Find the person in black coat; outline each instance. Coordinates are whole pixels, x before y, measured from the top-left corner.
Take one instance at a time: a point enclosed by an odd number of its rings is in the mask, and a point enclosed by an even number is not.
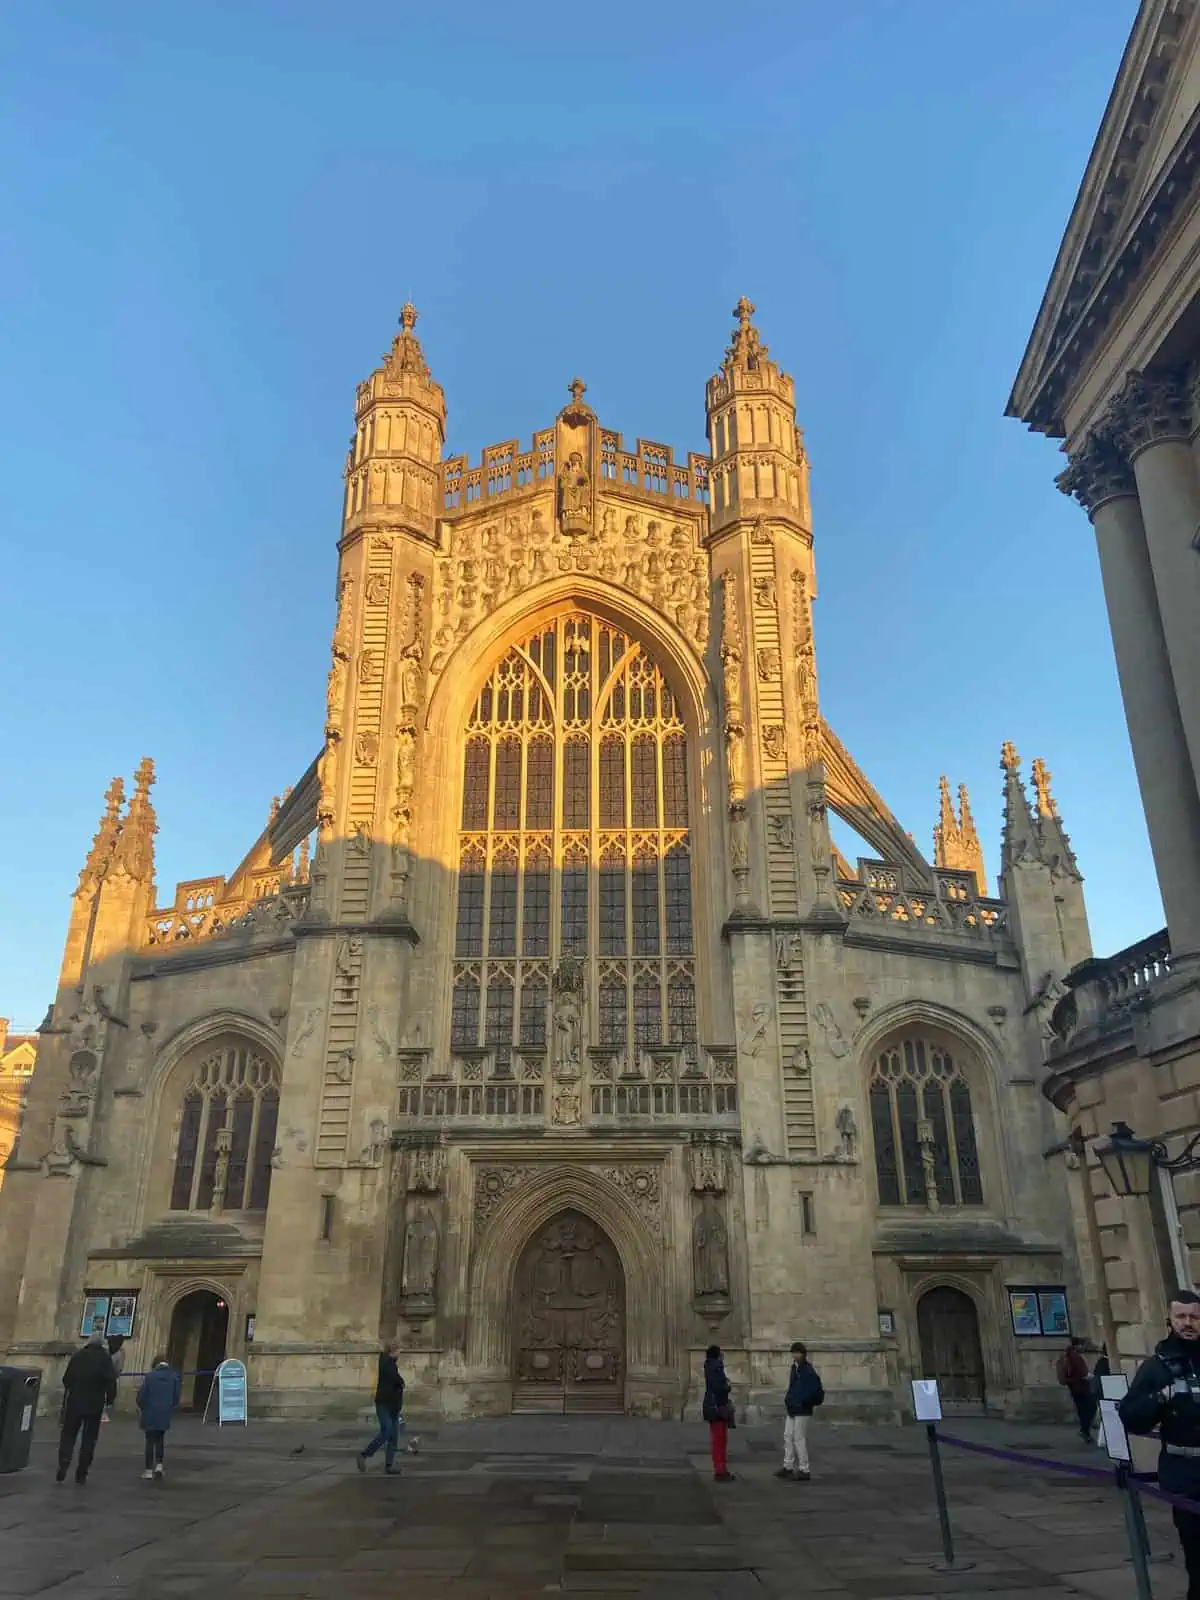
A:
[[[806,1346],[798,1341],[791,1345],[792,1362],[785,1399],[784,1461],[776,1476],[806,1483],[811,1477],[807,1437],[808,1423],[816,1408],[823,1404],[825,1396],[821,1379],[808,1359]]]
[[[378,1361],[377,1383],[374,1397],[378,1422],[378,1433],[355,1459],[359,1472],[366,1472],[367,1460],[381,1448],[385,1449],[385,1474],[398,1475],[400,1471],[394,1464],[398,1447],[405,1382],[398,1370],[397,1357],[399,1346],[396,1341],[386,1341],[383,1346]]]
[[[734,1480],[727,1463],[727,1439],[729,1427],[734,1424],[734,1410],[731,1400],[731,1386],[725,1372],[720,1346],[712,1345],[707,1349],[704,1365],[705,1390],[701,1415],[710,1427],[710,1447],[714,1480],[724,1482]]]
[[[1154,1355],[1140,1367],[1119,1407],[1120,1419],[1129,1433],[1144,1435],[1158,1429],[1161,1446],[1158,1467],[1159,1485],[1169,1493],[1200,1501],[1200,1295],[1190,1290],[1175,1290],[1169,1308],[1170,1333],[1157,1345]],[[1172,1515],[1181,1542],[1189,1582],[1187,1600],[1200,1600],[1200,1515],[1174,1507]]]
[[[79,1455],[75,1478],[77,1484],[85,1483],[92,1463],[105,1409],[116,1401],[117,1379],[111,1356],[105,1347],[102,1333],[93,1333],[85,1345],[70,1358],[63,1376],[64,1398],[58,1455],[57,1482],[64,1482],[79,1438]]]

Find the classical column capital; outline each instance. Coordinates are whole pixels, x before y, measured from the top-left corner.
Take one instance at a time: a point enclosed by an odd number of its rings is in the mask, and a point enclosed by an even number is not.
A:
[[[1136,495],[1136,486],[1130,466],[1111,438],[1101,433],[1093,432],[1088,434],[1080,447],[1069,455],[1069,466],[1055,479],[1060,492],[1075,497],[1091,518],[1106,502],[1119,497]]]
[[[1188,440],[1192,431],[1192,404],[1190,376],[1186,369],[1176,368],[1157,372],[1130,372],[1108,407],[1102,427],[1130,462],[1142,450],[1156,443],[1172,440]]]

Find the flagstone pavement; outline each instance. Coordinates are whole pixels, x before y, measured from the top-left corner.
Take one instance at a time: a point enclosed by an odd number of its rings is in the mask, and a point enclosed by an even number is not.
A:
[[[119,1418],[103,1431],[91,1478],[85,1487],[54,1483],[53,1427],[42,1418],[28,1469],[0,1477],[0,1598],[184,1597],[367,1600],[407,1593],[423,1600],[518,1600],[575,1594],[588,1600],[882,1600],[986,1594],[992,1600],[1135,1600],[1119,1499],[1105,1483],[1047,1474],[946,1448],[945,1471],[960,1568],[943,1573],[924,1431],[816,1423],[812,1431],[814,1478],[808,1485],[777,1481],[777,1429],[741,1428],[730,1438],[734,1484],[712,1482],[703,1427],[622,1419],[506,1418],[420,1428],[422,1447],[398,1478],[356,1473],[352,1456],[368,1429],[266,1422],[219,1430],[184,1417],[170,1434],[166,1479],[156,1484],[141,1481],[141,1435]],[[1006,1424],[979,1419],[946,1426],[963,1437],[1091,1465],[1105,1461],[1062,1426]],[[1155,1600],[1181,1600],[1186,1586],[1178,1557],[1152,1566]],[[1146,1515],[1155,1553],[1176,1550],[1168,1516],[1152,1505]]]

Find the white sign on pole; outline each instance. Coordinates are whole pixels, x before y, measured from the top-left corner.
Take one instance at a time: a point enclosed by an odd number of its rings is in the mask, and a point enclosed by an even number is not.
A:
[[[1112,1461],[1125,1462],[1132,1462],[1132,1454],[1127,1434],[1119,1416],[1117,1399],[1105,1398],[1100,1401],[1100,1412],[1103,1443],[1109,1457]]]
[[[937,1380],[926,1380],[912,1380],[912,1388],[915,1414],[918,1421],[933,1422],[942,1420],[942,1412]]]
[[[1102,1376],[1100,1381],[1102,1399],[1121,1400],[1128,1392],[1129,1386],[1128,1378],[1122,1373]]]
[[[217,1369],[215,1377],[217,1392],[217,1418],[219,1426],[228,1423],[248,1424],[246,1366],[238,1360],[230,1359],[222,1362]]]

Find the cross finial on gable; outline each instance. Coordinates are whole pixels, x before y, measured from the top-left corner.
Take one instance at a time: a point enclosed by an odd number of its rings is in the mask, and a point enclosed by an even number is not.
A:
[[[582,403],[582,397],[586,391],[587,385],[579,378],[577,377],[572,380],[568,387],[569,391],[572,396],[574,403],[578,408]]]
[[[748,329],[751,320],[757,308],[743,295],[739,299],[732,313],[737,319],[742,329]]]

